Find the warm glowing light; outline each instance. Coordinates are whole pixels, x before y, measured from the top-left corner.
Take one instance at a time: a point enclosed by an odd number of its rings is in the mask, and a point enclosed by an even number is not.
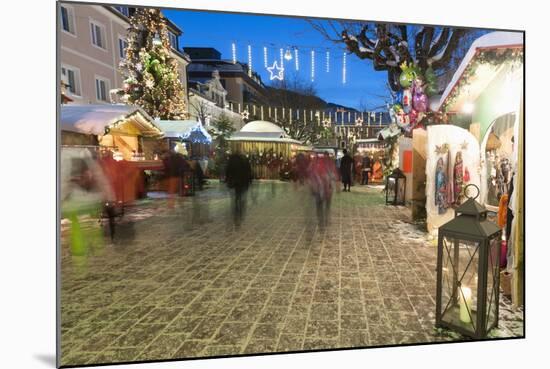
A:
[[[290,51],[290,50],[287,49],[284,55],[284,59],[288,61],[292,60],[292,55]]]
[[[472,102],[468,101],[467,103],[466,101],[462,107],[462,112],[466,114],[470,114],[474,111],[475,107],[475,106]]]

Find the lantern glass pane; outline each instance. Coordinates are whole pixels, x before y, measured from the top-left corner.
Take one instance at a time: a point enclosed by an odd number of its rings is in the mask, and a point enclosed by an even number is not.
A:
[[[394,203],[396,199],[396,179],[392,177],[390,177],[388,178],[387,187],[387,202]]]
[[[443,240],[441,298],[441,303],[442,321],[460,327],[473,333],[476,331],[476,325],[478,282],[479,243],[446,236]]]
[[[397,192],[396,190],[397,203],[399,203],[404,204],[405,200],[405,178],[399,178],[397,182]]]
[[[487,318],[486,316],[487,325],[486,329],[488,330],[496,325],[498,304],[497,298],[499,285],[498,281],[500,270],[500,242],[499,237],[495,237],[489,241],[487,277],[487,299],[486,303],[487,309],[486,308]]]

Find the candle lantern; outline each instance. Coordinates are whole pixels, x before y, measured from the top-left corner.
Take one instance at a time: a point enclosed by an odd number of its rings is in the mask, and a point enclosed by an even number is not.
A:
[[[476,197],[468,197],[467,201],[457,208],[453,219],[439,228],[437,270],[436,315],[436,326],[451,329],[464,335],[478,339],[485,338],[490,330],[498,325],[499,301],[499,264],[501,229],[495,224],[487,219],[487,209],[474,200],[479,196],[479,189],[473,185],[467,185],[464,190],[467,195],[467,189],[473,186],[477,191]]]
[[[406,182],[406,178],[402,171],[398,167],[387,177],[386,184],[386,204],[395,205],[405,205],[405,196]]]

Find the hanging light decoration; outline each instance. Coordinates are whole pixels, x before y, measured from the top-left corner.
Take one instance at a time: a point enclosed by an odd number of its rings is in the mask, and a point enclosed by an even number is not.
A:
[[[315,79],[315,51],[313,50],[311,50],[311,81],[313,82]]]
[[[294,49],[295,59],[295,67],[296,71],[299,71],[299,53],[297,48]]]
[[[237,61],[236,56],[236,44],[234,43],[232,43],[232,60],[233,64],[236,64]]]
[[[292,60],[292,58],[293,58],[291,53],[289,49],[287,49],[284,55],[284,59],[288,61]]]
[[[344,52],[343,56],[343,60],[342,77],[342,83],[345,84],[346,84],[346,52]]]
[[[267,47],[263,47],[264,63],[264,67],[266,68],[268,67],[267,52]]]
[[[153,40],[153,45],[158,46],[162,45],[162,41],[158,33],[155,33]]]
[[[326,53],[326,72],[329,73],[330,71],[330,51],[327,50]]]
[[[251,45],[248,45],[248,74],[251,78],[252,74],[252,54]]]
[[[284,66],[284,55],[283,50],[284,49],[280,48],[280,65],[283,66]]]

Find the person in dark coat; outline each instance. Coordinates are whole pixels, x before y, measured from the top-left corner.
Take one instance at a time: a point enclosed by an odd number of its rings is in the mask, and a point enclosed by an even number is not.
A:
[[[239,227],[243,220],[246,206],[246,193],[252,181],[252,172],[249,160],[243,154],[235,153],[229,156],[227,163],[225,176],[227,187],[233,191],[233,218],[235,226]]]
[[[361,184],[364,185],[368,185],[368,180],[369,174],[371,171],[371,167],[372,165],[371,158],[367,155],[363,158],[362,163],[362,180]]]
[[[353,159],[348,153],[346,149],[343,150],[344,155],[340,162],[340,169],[341,179],[344,187],[343,191],[351,192],[350,191],[352,176],[352,170],[354,163]]]

